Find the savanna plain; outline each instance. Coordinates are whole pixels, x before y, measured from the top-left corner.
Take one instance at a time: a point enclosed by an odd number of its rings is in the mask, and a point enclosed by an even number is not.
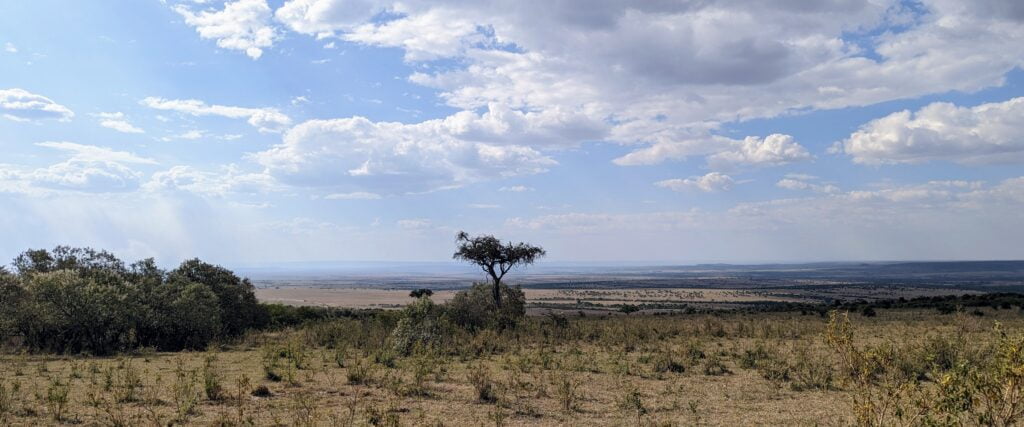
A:
[[[443,295],[415,289],[398,309],[295,306],[256,301],[253,285],[223,268],[192,259],[173,271],[161,271],[145,261],[127,266],[101,253],[82,252],[62,261],[21,263],[17,273],[2,273],[7,314],[4,354],[0,358],[0,423],[7,425],[296,425],[300,426],[439,425],[1017,425],[1024,414],[1024,297],[1013,293],[957,292],[910,297],[834,300],[830,303],[748,305],[750,292],[681,290],[539,292],[501,285],[501,305],[495,305],[490,284],[479,284]],[[744,306],[727,309],[692,302],[718,294]],[[88,307],[108,307],[112,314],[121,306],[131,306],[120,319]],[[75,317],[107,328],[76,329]]]

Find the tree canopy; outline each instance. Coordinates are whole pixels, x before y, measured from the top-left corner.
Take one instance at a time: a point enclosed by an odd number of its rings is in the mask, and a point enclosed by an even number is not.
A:
[[[138,347],[154,347],[161,350],[202,349],[215,338],[238,336],[247,329],[261,327],[268,323],[268,312],[257,303],[252,284],[224,268],[193,259],[168,272],[160,269],[151,258],[127,265],[111,253],[92,249],[59,246],[52,250],[28,250],[14,259],[14,274],[0,269],[0,339],[17,339],[31,349],[57,352],[106,354]]]
[[[500,287],[501,281],[505,275],[515,267],[529,265],[546,255],[546,251],[540,247],[521,242],[517,243],[508,242],[504,243],[492,235],[482,235],[471,237],[465,231],[460,231],[455,238],[458,245],[457,251],[453,254],[453,258],[470,262],[480,267],[491,279],[493,287],[492,292],[495,302],[498,306],[502,305]]]

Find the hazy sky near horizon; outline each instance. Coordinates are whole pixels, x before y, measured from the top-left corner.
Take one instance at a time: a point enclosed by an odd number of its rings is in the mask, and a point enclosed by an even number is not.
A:
[[[1024,258],[1024,3],[1016,0],[848,0],[510,1],[228,0],[70,2],[39,0],[0,3],[0,261],[27,249],[65,244],[106,248],[128,259],[155,257],[164,264],[195,256],[223,263],[337,260],[449,260],[458,229],[544,245],[553,261],[750,262],[773,261]]]

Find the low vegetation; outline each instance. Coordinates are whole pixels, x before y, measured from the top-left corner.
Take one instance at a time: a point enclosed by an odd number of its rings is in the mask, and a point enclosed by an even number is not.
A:
[[[60,248],[53,251],[30,251],[18,258],[12,272],[2,273],[4,354],[0,358],[0,425],[74,424],[95,425],[477,425],[483,424],[612,425],[784,424],[817,425],[1018,425],[1024,416],[1024,317],[1015,295],[960,297],[985,304],[959,304],[951,312],[938,308],[958,300],[941,298],[935,306],[920,301],[822,306],[803,311],[652,313],[525,316],[522,291],[500,283],[501,305],[493,297],[493,282],[462,291],[446,305],[433,303],[430,292],[415,292],[408,307],[397,311],[351,311],[261,305],[252,298],[251,284],[222,268],[193,260],[165,273],[148,261],[126,265],[105,252]]]

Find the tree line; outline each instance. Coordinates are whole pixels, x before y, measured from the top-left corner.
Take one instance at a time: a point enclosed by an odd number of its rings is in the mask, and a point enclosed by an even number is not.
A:
[[[237,277],[231,270],[196,259],[186,260],[170,272],[159,268],[152,258],[128,264],[107,251],[59,246],[52,250],[29,250],[17,256],[13,263],[13,271],[0,267],[0,332],[6,341],[20,341],[20,345],[36,351],[67,353],[107,354],[140,347],[150,347],[162,350],[202,349],[215,339],[238,336],[248,329],[266,327],[270,322],[269,312],[257,302],[251,281]]]
[[[223,267],[194,259],[186,260],[173,270],[163,270],[150,258],[128,264],[109,252],[95,249],[59,246],[51,250],[28,250],[15,257],[11,270],[0,265],[0,343],[44,352],[104,355],[145,347],[163,351],[202,350],[215,341],[238,337],[248,330],[292,325],[304,322],[363,315],[352,310],[263,304],[256,301],[254,284]],[[464,233],[458,233],[456,258],[476,263],[488,274],[492,283],[476,285],[458,294],[447,305],[435,306],[429,302],[430,292],[421,291],[412,306],[424,307],[430,316],[409,316],[404,327],[406,332],[429,330],[429,320],[443,314],[444,323],[468,329],[512,327],[525,313],[525,299],[521,290],[503,285],[500,280],[512,267],[529,264],[544,254],[543,249],[525,244],[505,244],[492,236],[469,237]]]

